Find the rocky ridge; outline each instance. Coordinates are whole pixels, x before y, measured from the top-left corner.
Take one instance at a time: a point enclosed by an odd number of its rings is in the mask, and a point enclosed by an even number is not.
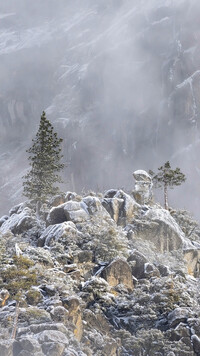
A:
[[[8,216],[3,216],[0,220],[0,304],[0,356],[107,356],[143,355],[156,356],[189,356],[200,355],[199,261],[200,255],[200,240],[199,227],[186,212],[173,210],[167,211],[153,201],[151,190],[152,184],[148,174],[141,170],[133,173],[136,180],[135,190],[131,196],[122,190],[112,189],[103,194],[88,193],[82,197],[71,191],[56,197],[42,207],[40,220],[38,220],[32,202],[25,202],[11,209]]]

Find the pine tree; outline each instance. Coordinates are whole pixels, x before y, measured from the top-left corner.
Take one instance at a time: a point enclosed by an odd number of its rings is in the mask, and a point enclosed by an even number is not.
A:
[[[38,131],[32,145],[26,152],[30,154],[29,159],[31,167],[30,171],[23,177],[24,179],[23,188],[24,186],[24,195],[30,199],[32,199],[36,202],[38,209],[40,209],[40,205],[48,199],[46,198],[53,196],[59,192],[59,188],[56,186],[54,184],[63,182],[58,174],[64,167],[64,164],[60,163],[61,158],[64,157],[61,154],[61,144],[63,140],[57,136],[51,123],[47,120],[45,112],[43,112],[41,117]]]
[[[180,168],[176,168],[175,170],[171,169],[171,166],[168,160],[164,165],[158,168],[158,172],[157,174],[150,170],[149,172],[152,177],[154,183],[156,188],[163,188],[164,190],[164,206],[167,211],[169,207],[168,202],[168,188],[174,189],[174,186],[178,186],[185,182],[186,178],[184,174],[180,171]]]

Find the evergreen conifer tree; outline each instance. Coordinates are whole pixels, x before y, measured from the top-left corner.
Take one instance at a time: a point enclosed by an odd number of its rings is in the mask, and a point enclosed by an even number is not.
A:
[[[171,169],[171,166],[168,160],[164,165],[158,168],[158,173],[154,173],[154,172],[150,170],[149,172],[152,177],[154,183],[156,188],[163,188],[164,190],[164,206],[167,211],[169,207],[168,202],[168,188],[174,189],[174,186],[178,186],[182,184],[186,179],[185,175],[180,171],[180,168],[176,168],[175,170]]]
[[[65,166],[60,161],[63,156],[61,154],[61,144],[63,140],[57,136],[51,123],[47,120],[45,112],[43,112],[41,117],[38,131],[31,147],[26,151],[30,154],[29,159],[31,167],[30,171],[23,177],[24,179],[23,188],[24,186],[24,195],[30,199],[34,199],[36,203],[39,211],[41,203],[45,202],[47,198],[56,194],[59,192],[59,188],[54,184],[63,182],[58,174]]]

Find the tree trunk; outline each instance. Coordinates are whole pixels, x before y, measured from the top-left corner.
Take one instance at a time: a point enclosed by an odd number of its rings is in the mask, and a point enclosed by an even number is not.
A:
[[[36,215],[37,219],[40,219],[40,215],[41,203],[40,201],[37,201],[36,206]]]
[[[165,182],[164,187],[164,208],[167,210],[169,210],[168,199],[167,189],[167,185]]]
[[[13,326],[11,338],[14,339],[16,338],[16,334],[18,322],[19,312],[19,301],[16,302],[15,316]]]

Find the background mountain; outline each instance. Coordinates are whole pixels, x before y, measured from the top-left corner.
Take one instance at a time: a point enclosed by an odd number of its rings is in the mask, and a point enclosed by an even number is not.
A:
[[[64,140],[63,152],[68,166],[64,174],[65,184],[63,189],[80,191],[86,189],[104,190],[113,186],[131,190],[133,184],[131,173],[138,168],[154,170],[169,159],[173,167],[178,165],[187,176],[187,183],[175,191],[170,203],[189,208],[198,218],[200,188],[199,187],[199,158],[200,64],[200,33],[198,16],[200,8],[199,1],[161,1],[155,0],[150,2],[125,0],[84,0],[63,1],[47,0],[40,1],[10,0],[0,4],[0,119],[1,126],[0,135],[0,159],[1,213],[5,213],[13,204],[21,200],[22,187],[21,176],[25,174],[28,165],[25,150],[29,147],[38,127],[41,112],[45,110],[48,117]]]

